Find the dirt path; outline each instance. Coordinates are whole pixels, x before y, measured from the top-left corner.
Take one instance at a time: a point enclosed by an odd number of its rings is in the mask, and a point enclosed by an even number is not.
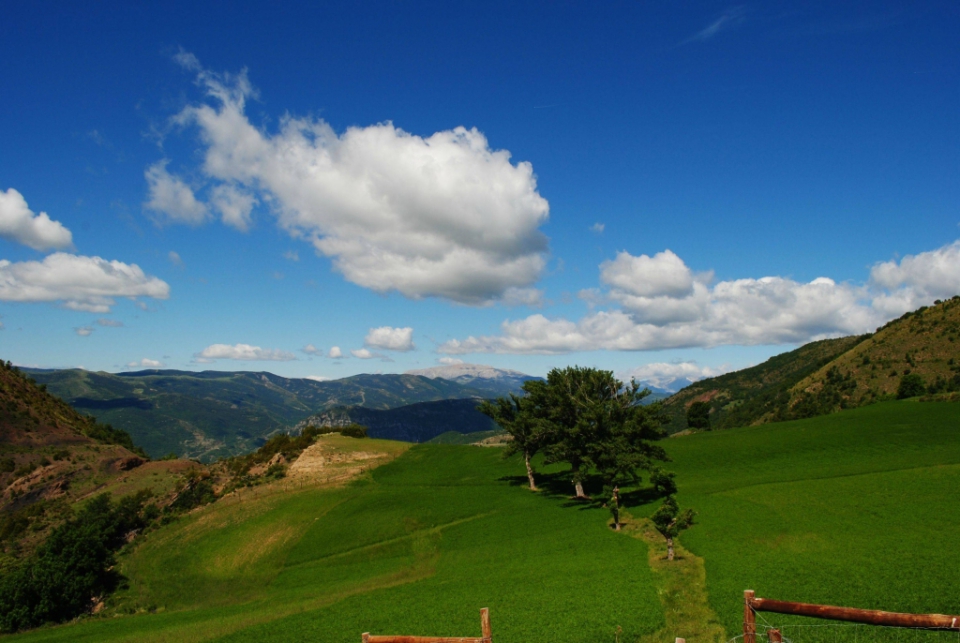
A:
[[[709,606],[705,584],[705,569],[703,560],[686,550],[675,540],[676,558],[671,563],[666,560],[666,542],[647,519],[636,519],[628,515],[623,529],[625,534],[645,541],[648,546],[648,558],[666,621],[665,628],[640,639],[640,643],[674,643],[676,638],[684,638],[689,643],[722,643],[728,639],[716,615]]]

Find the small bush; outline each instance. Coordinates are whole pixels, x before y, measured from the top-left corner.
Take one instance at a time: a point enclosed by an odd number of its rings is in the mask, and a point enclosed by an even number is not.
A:
[[[900,381],[897,393],[897,399],[902,399],[914,397],[922,395],[926,393],[926,387],[922,378],[919,374],[911,373],[903,376]]]
[[[364,426],[354,423],[339,430],[341,435],[354,438],[366,438],[368,429]]]

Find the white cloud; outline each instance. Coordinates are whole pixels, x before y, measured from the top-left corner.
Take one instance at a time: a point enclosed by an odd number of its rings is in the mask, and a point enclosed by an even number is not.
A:
[[[74,328],[75,333],[79,336],[83,337],[87,337],[93,333],[95,329],[89,326],[82,327],[78,327]]]
[[[615,260],[602,262],[600,266],[600,278],[602,283],[628,295],[643,297],[655,297],[659,296],[678,297],[692,293],[694,281],[692,272],[676,254],[668,249],[651,257],[645,255],[633,256],[626,252],[619,252]]]
[[[480,131],[461,127],[422,137],[404,131],[387,122],[365,127],[352,127],[339,134],[321,119],[284,117],[276,134],[256,128],[244,113],[245,100],[253,91],[244,73],[233,77],[202,70],[193,55],[182,53],[177,58],[186,68],[196,71],[210,101],[183,109],[176,121],[197,126],[204,148],[203,171],[212,182],[241,189],[270,205],[281,227],[293,236],[311,242],[317,252],[328,257],[348,281],[381,293],[396,291],[409,298],[440,297],[467,304],[483,304],[500,299],[509,288],[526,288],[538,279],[544,267],[547,241],[539,229],[548,217],[548,202],[539,195],[532,166],[528,162],[511,163],[509,151],[492,149]],[[154,166],[161,177],[162,163]]]
[[[163,362],[157,360],[153,360],[148,358],[144,358],[138,362],[135,361],[127,363],[126,366],[132,368],[139,368],[154,369],[161,368],[164,366]]]
[[[300,258],[298,252],[294,250],[290,250],[283,253],[283,258],[293,262],[299,262]]]
[[[0,260],[0,301],[35,302],[62,301],[65,308],[96,313],[107,313],[115,303],[114,297],[134,297],[143,296],[166,300],[169,296],[169,286],[158,278],[145,275],[138,265],[106,260],[99,257],[80,256],[66,253],[54,253],[44,258],[42,262],[30,261],[13,263],[7,260]]]
[[[882,300],[882,305],[889,308],[892,314],[901,313],[913,309],[937,299],[946,299],[960,294],[960,240],[934,250],[905,256],[899,262],[891,261],[877,263],[871,270],[870,276],[872,284],[890,291],[887,297]]]
[[[464,360],[456,358],[448,357],[442,357],[437,359],[437,362],[444,365],[459,365],[464,363]]]
[[[590,231],[596,234],[602,234],[606,228],[604,223],[597,222],[590,227]]]
[[[149,193],[149,199],[144,203],[144,207],[161,215],[169,222],[193,225],[200,225],[208,219],[209,213],[208,207],[196,199],[193,190],[180,179],[168,173],[166,167],[168,160],[162,160],[150,166],[145,172],[145,177],[148,183]]]
[[[647,383],[658,388],[664,388],[668,390],[678,390],[677,380],[688,380],[692,382],[730,372],[731,368],[725,364],[717,368],[701,366],[695,362],[668,363],[661,362],[646,364],[617,374],[624,381],[632,379]],[[686,385],[682,381],[680,385]]]
[[[122,327],[125,325],[122,321],[105,318],[99,318],[96,322],[99,326],[104,327]]]
[[[355,357],[359,359],[372,359],[381,356],[377,354],[372,352],[365,348],[360,348],[362,349],[351,350],[351,354]]]
[[[326,376],[316,375],[309,375],[304,378],[315,381],[322,382],[330,381],[332,378]]]
[[[322,349],[319,349],[312,344],[308,344],[302,348],[301,351],[302,352],[309,355],[322,355],[323,353]]]
[[[296,360],[296,356],[291,353],[277,349],[262,349],[261,347],[244,344],[229,345],[223,344],[214,344],[207,347],[194,356],[200,361],[207,360],[227,359],[245,361],[287,361]]]
[[[365,346],[372,348],[383,349],[404,352],[410,351],[415,349],[412,339],[413,330],[412,327],[399,328],[384,326],[370,329],[365,338],[364,342]]]
[[[960,240],[939,249],[874,265],[869,284],[838,283],[824,276],[806,283],[774,276],[723,281],[710,285],[708,275],[695,275],[678,256],[669,251],[636,257],[624,252],[600,265],[602,282],[608,287],[606,291],[588,290],[580,296],[596,307],[605,302],[615,304],[614,309],[592,311],[578,321],[551,319],[539,314],[501,324],[500,334],[447,341],[437,349],[446,354],[490,353],[531,353],[550,354],[591,350],[642,350],[729,345],[799,344],[823,338],[865,333],[910,310],[960,293]]]
[[[251,211],[258,202],[253,195],[240,189],[236,185],[222,184],[213,189],[211,199],[213,206],[220,212],[223,223],[231,226],[242,232],[248,231],[252,223]]]
[[[183,268],[185,265],[182,259],[178,253],[174,251],[170,251],[168,254],[168,259],[172,265],[179,268]]]
[[[343,354],[341,350],[338,346],[334,346],[330,348],[327,357],[334,359],[338,359],[343,357]]]
[[[24,197],[16,189],[10,188],[6,192],[0,191],[0,237],[25,245],[36,250],[63,249],[72,247],[72,233],[59,222],[50,219],[47,213],[43,212],[36,214],[30,210]]]

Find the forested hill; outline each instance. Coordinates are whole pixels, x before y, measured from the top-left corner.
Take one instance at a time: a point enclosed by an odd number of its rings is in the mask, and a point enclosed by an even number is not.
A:
[[[692,402],[707,402],[710,406],[711,428],[730,428],[774,420],[785,393],[795,384],[864,340],[868,336],[853,336],[812,342],[797,349],[771,358],[765,362],[753,367],[696,382],[678,392],[666,400],[664,407],[668,417],[667,432],[675,433],[687,428],[686,411]]]
[[[709,405],[710,428],[727,428],[822,415],[883,400],[924,394],[931,395],[960,391],[960,296],[928,307],[923,307],[888,323],[873,334],[818,341],[772,358],[757,366],[697,382],[676,393],[665,402],[669,433],[687,429],[686,413],[691,404],[700,401]]]
[[[420,402],[477,397],[481,391],[449,380],[411,375],[361,375],[330,381],[281,377],[267,372],[243,372],[150,370],[115,374],[72,369],[68,370],[30,370],[30,374],[53,393],[77,409],[127,431],[151,456],[158,457],[171,453],[206,461],[253,451],[271,435],[288,429],[312,414],[336,407],[353,406],[384,410]]]

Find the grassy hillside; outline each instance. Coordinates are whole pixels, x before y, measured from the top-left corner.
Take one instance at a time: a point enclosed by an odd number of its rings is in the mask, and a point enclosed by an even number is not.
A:
[[[608,530],[605,511],[569,506],[565,498],[531,494],[515,484],[516,462],[502,460],[499,450],[464,446],[420,445],[349,486],[276,492],[261,486],[254,494],[227,499],[148,536],[122,567],[131,580],[129,592],[117,598],[117,612],[154,611],[132,618],[108,618],[16,636],[9,640],[132,641],[196,640],[357,642],[361,632],[479,635],[479,607],[490,607],[496,639],[504,643],[537,640],[576,642],[613,640],[618,624],[626,641],[658,629],[663,619],[650,576],[644,543]],[[372,441],[356,440],[357,448],[369,449]]]
[[[930,392],[960,391],[960,296],[936,305],[919,309],[887,324],[866,340],[803,379],[791,388],[794,406],[807,402],[820,405],[831,411],[844,407],[858,406],[897,395],[900,382],[905,375],[918,375]]]
[[[499,449],[419,444],[351,485],[310,487],[289,480],[232,496],[148,535],[122,564],[131,586],[106,614],[140,612],[136,617],[96,619],[10,638],[14,641],[356,641],[361,632],[476,635],[478,607],[491,607],[495,639],[501,643],[536,641],[613,641],[617,624],[624,630],[619,640],[633,642],[654,632],[665,621],[642,541],[604,527],[609,514],[601,508],[572,504],[562,495],[526,492],[519,460],[502,461]],[[742,590],[750,588],[767,597],[903,611],[956,613],[960,584],[953,566],[960,507],[951,500],[960,484],[960,403],[886,402],[818,418],[674,438],[665,442],[680,484],[680,504],[698,510],[698,524],[681,536],[682,543],[704,561],[709,602],[732,638],[740,629]],[[904,640],[900,630],[798,628],[788,619],[766,614],[794,641]],[[376,450],[398,443],[355,440],[355,449]],[[657,502],[629,509],[638,518],[655,510]],[[936,635],[909,635],[909,641],[937,641]]]
[[[288,429],[313,413],[338,406],[359,405],[372,409],[389,409],[418,402],[472,397],[478,392],[453,382],[411,375],[360,375],[329,382],[285,378],[268,373],[206,371],[198,373],[182,371],[144,371],[116,374],[75,370],[30,371],[31,375],[50,391],[76,408],[126,431],[154,458],[172,453],[206,462],[255,450],[272,434]]]
[[[709,403],[712,428],[730,428],[783,418],[777,413],[786,400],[790,388],[866,339],[866,335],[817,341],[780,355],[775,356],[760,365],[716,377],[701,380],[681,390],[665,401],[664,409],[668,419],[667,432],[674,433],[687,429],[686,410],[694,402]]]

